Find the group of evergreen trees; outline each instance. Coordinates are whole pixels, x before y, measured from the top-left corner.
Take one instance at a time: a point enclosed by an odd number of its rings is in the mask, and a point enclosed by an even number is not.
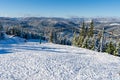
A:
[[[4,36],[6,35],[3,27],[0,22],[0,40],[3,39],[7,38]]]
[[[108,43],[106,47],[106,52],[110,54],[115,55],[115,56],[119,54],[120,57],[120,42],[115,44],[111,41],[111,42]]]
[[[82,24],[82,28],[80,29],[80,33],[77,37],[76,32],[74,32],[74,36],[72,41],[72,45],[85,48],[90,49],[94,49],[94,29],[93,20],[90,24],[90,27],[89,28],[85,26],[85,25],[84,21]]]
[[[71,45],[71,43],[67,38],[67,37],[60,34],[59,32],[52,30],[49,35],[49,42],[57,44],[67,45]]]
[[[105,43],[104,38],[104,27],[103,30],[101,33],[97,34],[97,36],[95,35],[94,30],[94,23],[92,20],[91,23],[90,22],[89,26],[86,26],[84,21],[83,20],[82,26],[80,30],[79,36],[78,34],[77,36],[75,31],[74,33],[72,43],[73,46],[76,46],[88,49],[93,50],[100,52],[106,52],[113,55],[117,55],[120,51],[120,42],[119,44],[115,44],[111,41],[112,42]]]
[[[22,38],[29,39],[39,39],[41,36],[41,39],[46,39],[38,33],[32,30],[25,28],[24,28],[20,26],[11,26],[6,28],[5,27],[6,34],[11,35],[18,36]]]
[[[116,54],[120,53],[120,42],[114,43],[112,41],[105,43],[107,41],[104,41],[104,27],[102,32],[97,34],[97,38],[95,33],[94,30],[94,24],[93,20],[92,20],[89,25],[90,26],[86,26],[85,22],[83,21],[82,25],[79,31],[79,34],[77,34],[75,30],[72,41],[72,43],[66,36],[61,35],[59,31],[52,30],[48,33],[49,35],[49,42],[56,43],[56,44],[71,45],[71,43],[73,44],[72,45],[88,49],[102,52],[106,52],[113,55],[118,55]],[[5,37],[5,32],[10,35],[13,35],[28,39],[35,38],[33,39],[37,38],[35,39],[40,39],[40,44],[41,42],[41,40],[46,40],[46,39],[43,34],[43,31],[41,36],[41,34],[36,34],[35,31],[31,31],[25,28],[24,28],[17,26],[12,27],[8,28],[6,28],[4,32],[3,27],[4,26],[0,25],[0,39],[6,38]]]

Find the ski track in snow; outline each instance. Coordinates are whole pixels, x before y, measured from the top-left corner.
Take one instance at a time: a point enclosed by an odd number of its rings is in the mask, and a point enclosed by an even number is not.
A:
[[[16,44],[1,44],[0,47],[0,80],[120,80],[120,58],[115,56],[109,55],[105,53],[100,53],[84,49],[75,47],[65,46],[54,44],[49,43],[41,44],[40,44],[36,42],[26,42],[28,43]]]

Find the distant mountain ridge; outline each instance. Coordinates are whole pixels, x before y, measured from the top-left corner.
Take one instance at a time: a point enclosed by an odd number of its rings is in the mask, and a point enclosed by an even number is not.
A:
[[[89,26],[89,24],[91,21],[92,20],[94,21],[94,25],[96,30],[102,30],[103,28],[104,27],[106,31],[112,32],[111,31],[116,35],[119,35],[120,33],[120,26],[117,24],[120,24],[120,18],[118,17],[119,18],[113,17],[103,17],[87,18],[85,17],[81,18],[77,17],[67,18],[51,17],[21,17],[17,18],[16,16],[16,18],[4,17],[0,17],[0,22],[3,26],[5,29],[13,27],[13,26],[20,27],[27,29],[29,31],[31,31],[35,33],[35,34],[37,33],[39,34],[40,32],[44,33],[42,32],[48,33],[54,29],[54,31],[56,31],[60,33],[60,31],[64,33],[65,34],[69,35],[69,38],[75,31],[78,32],[79,32],[80,26],[81,28],[82,24],[83,20],[86,24],[85,26]]]

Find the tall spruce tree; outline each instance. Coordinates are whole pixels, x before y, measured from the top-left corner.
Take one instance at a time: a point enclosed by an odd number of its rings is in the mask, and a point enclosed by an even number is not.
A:
[[[39,34],[40,38],[39,42],[41,45],[42,41],[42,33]]]
[[[115,54],[116,49],[112,42],[110,42],[107,46],[106,52],[113,55]]]
[[[116,55],[120,55],[120,42],[117,42],[116,45],[116,49],[117,51],[116,50]]]
[[[77,41],[76,32],[74,32],[73,39],[72,40],[72,44],[73,46],[77,46]]]
[[[53,39],[53,43],[57,43],[57,33],[55,31],[52,33]]]
[[[49,38],[49,42],[53,43],[53,32],[51,30]]]
[[[94,24],[93,19],[90,24],[89,32],[88,33],[88,37],[93,37],[94,33]]]
[[[81,31],[80,29],[80,31],[79,38],[78,36],[77,46],[82,47],[83,41],[84,43],[85,35],[85,24],[83,20]]]
[[[84,40],[84,36],[79,36],[78,38],[77,45],[78,47],[82,47]]]
[[[1,23],[0,24],[0,39],[4,39],[5,37],[5,32],[3,27]]]
[[[89,30],[87,26],[85,28],[85,37],[88,37],[88,30]]]
[[[94,50],[95,46],[95,42],[94,38],[95,40],[94,35],[94,26],[93,19],[90,24],[90,26],[87,33],[89,34],[87,34],[88,38],[88,49]]]
[[[103,50],[103,48],[104,44],[103,46],[104,38],[104,34],[105,30],[104,32],[104,26],[103,28],[101,37],[100,44],[100,52],[104,51]]]
[[[86,34],[85,29],[85,22],[83,21],[81,30],[80,31],[80,36],[84,36],[85,38],[85,32]]]
[[[82,47],[88,49],[89,45],[88,42],[89,40],[88,35],[84,40],[83,45],[82,43]]]
[[[95,43],[94,38],[88,38],[88,49],[93,50],[94,50],[95,45],[94,41]]]

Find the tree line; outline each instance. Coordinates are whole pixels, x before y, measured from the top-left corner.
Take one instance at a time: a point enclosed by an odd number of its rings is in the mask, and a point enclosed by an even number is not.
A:
[[[113,55],[118,55],[120,52],[120,41],[119,41],[116,43],[115,43],[112,41],[107,41],[107,43],[104,39],[105,35],[104,37],[104,27],[101,33],[100,31],[98,34],[95,34],[94,29],[94,24],[93,20],[92,20],[89,25],[90,26],[86,26],[84,21],[83,20],[82,26],[80,30],[80,33],[77,35],[75,31],[74,34],[72,41],[72,45],[75,46],[88,49],[93,50],[100,52],[106,52]]]
[[[18,36],[22,38],[29,39],[40,39],[40,44],[41,42],[41,40],[46,40],[52,43],[59,44],[67,45],[71,45],[84,48],[97,51],[100,52],[106,52],[113,55],[118,55],[119,52],[120,54],[120,41],[119,41],[115,43],[115,42],[111,40],[106,42],[104,38],[105,37],[104,34],[105,31],[103,27],[103,31],[96,34],[95,31],[94,26],[95,28],[94,24],[94,21],[92,20],[89,25],[90,26],[86,26],[86,24],[83,20],[81,28],[79,30],[79,34],[78,31],[74,31],[73,38],[71,42],[68,38],[68,36],[64,35],[64,36],[60,34],[64,32],[63,30],[62,32],[63,29],[58,30],[58,31],[55,29],[48,30],[47,32],[40,30],[42,31],[36,32],[36,31],[25,28],[18,26],[13,26],[5,28],[5,32],[2,25],[0,25],[0,39],[3,39],[5,35],[5,33],[10,34],[8,35],[13,35]]]

